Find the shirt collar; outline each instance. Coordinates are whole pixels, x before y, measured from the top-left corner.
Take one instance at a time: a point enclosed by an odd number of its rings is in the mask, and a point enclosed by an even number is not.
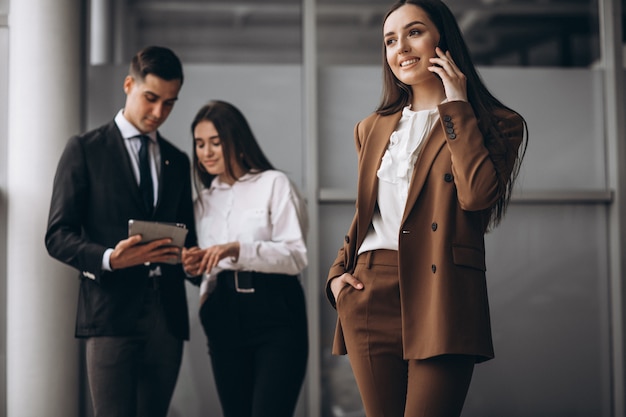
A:
[[[416,114],[421,112],[428,113],[433,113],[438,112],[438,107],[437,107],[430,109],[420,110],[416,111],[412,110],[412,106],[413,105],[409,104],[403,108],[402,112],[402,116],[404,117],[408,117]],[[446,98],[438,105],[440,105],[444,104],[448,102],[447,98]]]
[[[123,113],[123,109],[120,109],[116,116],[114,120],[121,134],[124,139],[130,139],[142,134],[135,126],[124,117]],[[150,138],[152,142],[156,143],[156,138],[157,136],[156,131],[145,134]]]
[[[227,189],[233,187],[238,183],[251,182],[256,181],[260,176],[261,172],[257,171],[252,171],[244,174],[236,181],[232,185],[222,182],[219,177],[215,177],[211,183],[210,190],[217,189]]]

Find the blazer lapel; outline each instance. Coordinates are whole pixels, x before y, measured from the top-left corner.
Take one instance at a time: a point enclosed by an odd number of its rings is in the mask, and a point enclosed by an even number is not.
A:
[[[117,169],[121,170],[120,175],[125,180],[122,182],[128,186],[128,192],[132,197],[133,203],[139,207],[145,212],[145,208],[137,180],[133,171],[131,160],[131,156],[126,147],[125,140],[122,136],[114,121],[109,126],[112,132],[112,133],[106,136],[112,139],[112,143],[111,145],[118,156],[115,160],[120,161],[126,161],[124,163],[117,165]]]
[[[365,138],[361,138],[363,146],[360,153],[360,164],[358,184],[357,203],[357,208],[359,215],[359,221],[357,231],[357,237],[356,248],[359,248],[364,239],[371,222],[377,197],[377,193],[378,181],[377,172],[380,166],[384,152],[387,148],[391,134],[396,128],[401,116],[402,112],[398,112],[388,116],[380,116],[376,118],[371,129],[367,133]]]
[[[171,156],[169,152],[169,148],[161,136],[157,133],[157,141],[159,145],[160,155],[161,163],[160,161],[159,176],[158,187],[157,200],[154,211],[156,212],[158,209],[162,200],[167,180],[169,180],[169,174],[168,169],[171,163]]]
[[[411,182],[401,225],[405,222],[415,203],[423,187],[431,167],[437,155],[446,143],[441,124],[438,121],[435,125],[431,133],[427,139],[417,159]]]
[[[113,151],[119,156],[115,159],[118,161],[123,161],[125,162],[116,166],[122,172],[119,172],[120,176],[124,178],[124,182],[128,187],[129,194],[133,195],[133,200],[139,205],[143,207],[143,203],[137,182],[130,159],[132,157],[128,154],[128,150],[126,147],[125,140],[114,122],[110,122],[109,129],[112,131],[106,137],[111,139]]]

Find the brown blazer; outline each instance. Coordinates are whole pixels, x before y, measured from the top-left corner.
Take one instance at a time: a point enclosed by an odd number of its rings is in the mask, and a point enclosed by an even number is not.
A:
[[[422,359],[444,354],[474,354],[478,362],[494,358],[486,284],[484,235],[489,223],[490,209],[503,193],[503,185],[511,174],[524,133],[523,121],[516,113],[502,111],[498,116],[500,128],[507,139],[499,155],[487,150],[471,106],[467,102],[455,101],[439,105],[440,120],[425,143],[417,160],[399,233],[399,271],[404,359]],[[354,269],[357,252],[371,223],[377,198],[377,171],[391,135],[402,116],[400,112],[387,116],[372,114],[355,126],[355,139],[358,156],[358,189],[355,215],[344,243],[329,271],[325,293],[335,308],[335,301],[329,285],[331,279]],[[338,319],[333,348],[333,354],[346,354],[341,323]]]

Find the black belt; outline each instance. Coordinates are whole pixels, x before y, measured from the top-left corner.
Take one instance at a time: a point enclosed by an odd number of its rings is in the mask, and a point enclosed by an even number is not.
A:
[[[282,283],[284,278],[295,279],[296,276],[284,274],[271,274],[252,271],[240,271],[226,270],[219,273],[217,277],[218,285],[222,285],[234,290],[239,293],[249,294],[254,293],[257,288],[266,287]]]

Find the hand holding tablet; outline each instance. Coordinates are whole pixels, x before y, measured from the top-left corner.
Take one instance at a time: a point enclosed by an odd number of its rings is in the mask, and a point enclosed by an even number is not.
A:
[[[188,230],[184,224],[176,223],[166,223],[131,219],[128,221],[129,237],[138,234],[142,236],[141,242],[146,243],[159,239],[170,238],[172,241],[171,245],[180,248],[184,246],[185,240]],[[167,262],[173,264],[180,263],[180,258],[174,261]]]

